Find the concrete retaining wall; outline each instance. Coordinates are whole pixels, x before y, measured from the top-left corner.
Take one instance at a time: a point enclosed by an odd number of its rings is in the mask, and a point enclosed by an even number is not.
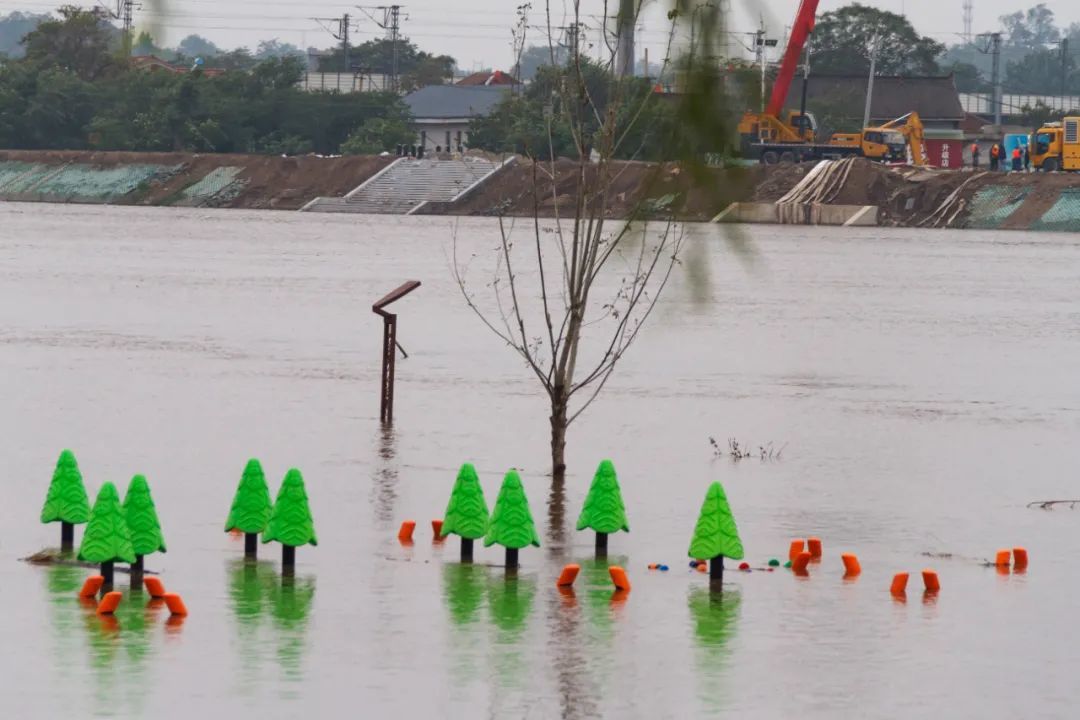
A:
[[[836,226],[878,226],[879,207],[873,206],[808,204],[737,202],[732,204],[715,218],[712,222],[780,224],[831,225]]]

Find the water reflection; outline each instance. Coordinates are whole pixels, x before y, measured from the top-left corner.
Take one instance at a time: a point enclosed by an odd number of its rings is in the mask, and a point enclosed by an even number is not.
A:
[[[560,587],[557,592],[548,596],[547,608],[549,640],[548,644],[551,655],[550,667],[554,668],[561,718],[568,720],[597,716],[597,707],[593,697],[591,676],[588,669],[586,648],[588,644],[582,633],[582,616],[576,593],[572,587]]]
[[[307,627],[315,595],[315,578],[279,575],[273,562],[251,562],[236,560],[230,562],[228,573],[230,607],[235,617],[241,644],[241,665],[246,681],[240,684],[250,688],[259,676],[261,662],[271,647],[286,680],[299,682],[303,679],[303,662],[307,648]]]
[[[701,587],[690,590],[687,599],[690,617],[693,627],[695,643],[699,649],[697,663],[700,685],[700,695],[704,703],[712,710],[718,710],[724,706],[728,688],[723,671],[731,656],[731,641],[737,630],[741,601],[740,593],[731,591],[717,592]]]
[[[375,510],[376,522],[383,526],[389,526],[393,524],[394,516],[394,508],[397,497],[397,485],[399,477],[399,469],[396,461],[397,443],[394,427],[389,423],[382,423],[379,428],[378,445],[379,462],[375,471],[372,488],[372,505]]]
[[[484,602],[488,579],[488,568],[484,566],[466,564],[448,563],[443,565],[443,596],[447,606],[452,623],[457,626],[463,626],[476,622],[478,613]]]

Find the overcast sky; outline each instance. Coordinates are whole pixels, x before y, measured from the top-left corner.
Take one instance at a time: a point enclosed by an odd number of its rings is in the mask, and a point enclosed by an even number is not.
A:
[[[163,29],[166,45],[173,45],[188,34],[199,34],[225,47],[244,45],[254,47],[260,40],[276,38],[304,47],[326,47],[335,41],[313,18],[353,15],[355,44],[385,33],[355,5],[342,0],[143,0],[143,9],[135,14],[138,25],[155,22]],[[515,21],[515,8],[525,0],[398,0],[403,6],[403,32],[425,51],[454,55],[465,70],[487,66],[509,69],[512,62],[510,28]],[[863,0],[867,4],[907,15],[918,31],[946,43],[956,42],[963,29],[961,0]],[[782,37],[796,10],[799,0],[732,0],[731,31],[754,32],[762,15],[771,35]],[[639,22],[638,40],[639,58],[648,47],[651,61],[663,56],[667,34],[666,10],[669,0],[652,0],[652,7]],[[974,32],[996,29],[998,16],[1034,5],[1038,0],[974,0]],[[46,0],[0,0],[0,15],[15,10],[46,12],[65,3]],[[1055,12],[1060,26],[1080,21],[1080,0],[1047,0],[1046,5]],[[583,21],[593,29],[589,35],[597,48],[604,10],[603,0],[583,0],[588,15]],[[543,45],[544,0],[532,0],[529,39]],[[564,2],[553,2],[553,26],[565,25]],[[848,4],[848,0],[821,0],[820,13]],[[168,2],[164,10],[151,10],[154,2]],[[372,10],[380,20],[382,12]]]

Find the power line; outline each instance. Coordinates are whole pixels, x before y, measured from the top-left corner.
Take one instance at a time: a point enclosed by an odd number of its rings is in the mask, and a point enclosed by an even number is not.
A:
[[[399,46],[401,38],[401,5],[391,5],[387,6],[356,6],[379,27],[387,32],[387,38],[391,43],[391,58],[390,89],[394,92],[399,92],[400,51]],[[371,11],[382,12],[382,20],[378,19]],[[405,19],[409,19],[406,14]]]

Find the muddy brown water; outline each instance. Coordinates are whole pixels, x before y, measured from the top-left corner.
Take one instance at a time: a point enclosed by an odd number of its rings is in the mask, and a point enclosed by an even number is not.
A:
[[[548,493],[545,404],[523,366],[465,310],[447,269],[452,223],[444,218],[364,218],[271,213],[0,204],[0,374],[3,384],[4,493],[0,509],[0,630],[5,707],[23,717],[613,717],[1063,717],[1071,715],[1080,649],[1073,635],[1080,510],[1031,511],[1029,500],[1080,496],[1080,394],[1074,372],[1080,357],[1080,244],[1072,235],[748,227],[753,262],[738,259],[719,227],[693,226],[687,258],[650,324],[603,396],[571,432],[566,496]],[[87,570],[28,566],[16,559],[58,541],[59,529],[36,522],[54,461],[63,446],[75,450],[89,488],[144,472],[153,488],[170,552],[146,560],[192,612],[181,624],[129,594],[113,622],[102,621],[74,599]],[[458,566],[456,543],[432,546],[428,521],[441,516],[458,464],[475,462],[491,504],[505,469],[520,466],[544,547],[522,551],[519,578],[506,582],[497,550],[478,548],[476,568]],[[232,494],[247,457],[261,457],[274,490],[291,465],[305,473],[320,546],[300,549],[295,582],[281,582],[276,546],[263,546],[257,567],[239,563],[243,543],[221,532]],[[716,478],[724,483],[753,566],[785,555],[790,537],[821,536],[826,556],[804,580],[783,572],[732,572],[719,598],[687,566],[686,549],[705,489]],[[628,569],[633,591],[613,602],[605,567],[591,562],[593,538],[572,530],[593,469],[606,456],[618,466],[632,532],[611,537],[611,556]],[[379,429],[377,388],[380,326],[369,305],[396,284],[412,277],[425,285],[398,305],[402,345],[394,430]],[[708,437],[786,447],[775,461],[714,459]],[[461,253],[478,253],[478,271],[497,240],[492,220],[457,222]],[[999,575],[979,562],[1014,544],[1030,549],[1028,573]],[[555,592],[557,569],[575,560],[584,566],[573,598]],[[927,565],[940,572],[942,592],[925,599],[916,573]],[[890,598],[889,581],[896,571],[913,572],[906,603]],[[398,546],[395,528],[406,517],[419,521],[415,547]],[[844,581],[840,552],[858,553],[864,573]]]

